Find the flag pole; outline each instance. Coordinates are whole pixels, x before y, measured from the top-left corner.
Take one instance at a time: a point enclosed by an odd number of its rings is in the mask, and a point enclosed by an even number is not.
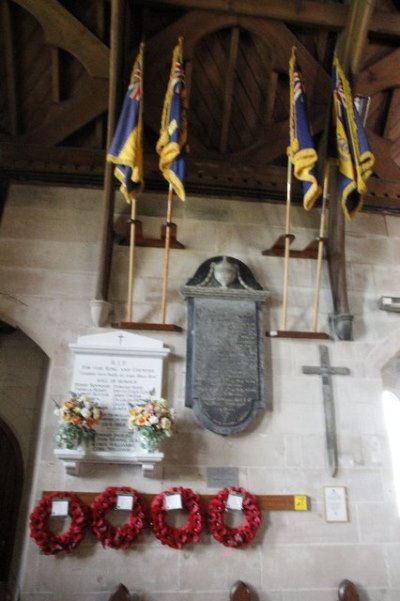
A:
[[[136,198],[132,198],[131,201],[130,233],[129,261],[128,278],[128,287],[127,310],[127,318],[128,322],[132,321],[133,301],[134,277],[134,268],[135,248],[136,204]]]
[[[172,203],[173,197],[173,188],[171,184],[169,185],[168,198],[167,212],[166,225],[166,229],[165,250],[164,254],[163,275],[162,293],[161,302],[161,323],[165,325],[166,311],[166,305],[169,265],[170,240],[171,236]]]
[[[327,203],[329,196],[328,192],[329,180],[329,158],[325,164],[324,175],[323,192],[319,235],[318,240],[318,244],[317,267],[314,300],[313,320],[312,327],[313,331],[317,332],[317,327],[319,311],[319,304],[322,270],[322,265],[325,242],[326,219],[327,211]]]
[[[282,314],[281,325],[281,330],[287,330],[287,316],[288,294],[289,263],[290,253],[291,234],[290,227],[291,200],[292,168],[290,156],[288,153],[287,174],[287,187],[286,210],[285,239],[284,267],[283,290]]]

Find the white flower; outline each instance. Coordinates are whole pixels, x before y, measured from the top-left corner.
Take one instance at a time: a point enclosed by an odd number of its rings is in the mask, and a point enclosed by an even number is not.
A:
[[[85,418],[89,418],[91,415],[90,409],[84,408],[80,411],[82,417]]]
[[[153,425],[157,424],[159,421],[158,417],[155,415],[153,415],[149,417],[149,423]]]

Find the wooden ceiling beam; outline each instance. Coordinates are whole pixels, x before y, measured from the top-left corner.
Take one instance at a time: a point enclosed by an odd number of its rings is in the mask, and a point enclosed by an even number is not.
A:
[[[41,25],[44,31],[46,41],[51,45],[62,48],[77,58],[92,77],[109,79],[109,49],[76,18],[70,13],[56,0],[13,0],[20,6],[33,15]]]
[[[14,61],[15,52],[14,51],[14,44],[13,27],[11,18],[9,2],[7,0],[0,3],[0,13],[2,17],[2,31],[4,38],[5,62],[7,89],[7,96],[8,104],[7,109],[8,113],[9,133],[14,136],[18,134],[18,113],[17,109],[18,105],[17,90],[17,83],[15,75],[16,73]]]
[[[280,20],[287,23],[339,31],[346,26],[350,8],[349,6],[336,3],[319,2],[315,0],[284,0],[270,0],[266,3],[259,0],[161,0],[164,6],[178,7],[189,10],[198,9],[213,12],[221,12],[233,15],[243,15]],[[396,12],[389,12],[376,9],[368,27],[370,32],[382,35],[400,37],[400,14]],[[160,0],[146,0],[146,4],[160,4]],[[367,2],[364,2],[366,10],[368,10]]]
[[[79,91],[74,96],[67,100],[51,106],[44,120],[39,127],[18,138],[21,143],[35,144],[36,140],[41,140],[43,145],[49,147],[61,142],[66,138],[107,110],[108,104],[108,81],[104,79],[87,79],[80,87]]]
[[[259,0],[162,0],[162,5],[179,7],[190,10],[196,9],[214,12],[223,12],[232,15],[244,15],[254,17],[270,18],[290,23],[339,30],[345,26],[348,14],[348,7],[344,5],[325,3],[312,0],[302,0],[300,4],[297,0],[270,0],[266,3]],[[160,0],[146,0],[147,4],[155,3],[160,4]]]
[[[220,151],[223,155],[227,150],[229,127],[231,118],[233,95],[235,72],[237,61],[239,42],[239,37],[240,33],[238,27],[234,27],[231,31],[230,50],[225,82],[224,101],[221,132],[220,147]]]

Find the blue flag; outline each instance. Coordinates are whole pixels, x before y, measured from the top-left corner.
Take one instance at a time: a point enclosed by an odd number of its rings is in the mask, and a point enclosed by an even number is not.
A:
[[[367,190],[366,183],[371,174],[375,159],[370,149],[363,125],[360,117],[354,106],[350,86],[337,58],[335,58],[333,68],[333,118],[336,129],[336,136],[339,176],[338,183],[341,205],[347,218],[352,218],[362,207],[362,196]]]
[[[310,129],[306,99],[300,66],[297,62],[296,57],[296,50],[293,46],[289,66],[290,96],[290,145],[288,149],[288,155],[293,165],[295,177],[302,181],[303,191],[303,201],[304,207],[307,211],[312,208],[321,193],[321,189],[317,180],[317,171],[316,166],[318,159]]]
[[[185,172],[185,156],[187,137],[187,126],[186,93],[183,62],[182,39],[180,37],[178,43],[173,52],[169,82],[164,102],[159,139],[156,146],[156,150],[159,155],[159,167],[164,177],[169,183],[179,198],[185,201],[185,190],[184,186]]]
[[[128,203],[135,199],[143,188],[143,147],[142,143],[143,121],[143,106],[142,102],[143,88],[143,43],[141,46],[133,67],[129,86],[125,96],[122,109],[113,139],[107,155],[107,161],[115,163],[114,175],[121,183],[120,189]]]

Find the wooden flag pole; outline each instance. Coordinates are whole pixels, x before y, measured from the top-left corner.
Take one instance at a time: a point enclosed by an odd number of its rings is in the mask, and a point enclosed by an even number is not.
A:
[[[128,285],[127,312],[127,321],[132,322],[133,300],[134,278],[134,268],[135,246],[135,241],[136,209],[136,198],[132,198],[131,202],[130,235],[129,260]]]
[[[314,300],[314,307],[312,328],[315,333],[317,328],[319,309],[319,304],[322,270],[323,258],[325,243],[325,237],[327,206],[329,178],[329,159],[325,166],[324,176],[323,193],[321,214],[319,235],[318,242],[318,248],[317,267]]]
[[[287,316],[288,294],[289,261],[290,255],[290,246],[291,240],[290,223],[291,201],[292,170],[291,160],[288,154],[287,175],[287,187],[286,210],[285,239],[284,266],[284,275],[283,294],[282,309],[281,330],[285,331],[287,328]]]
[[[166,305],[169,265],[170,240],[171,236],[171,225],[172,211],[173,189],[171,183],[169,186],[166,226],[165,251],[164,255],[163,276],[163,281],[161,303],[161,323],[165,325],[166,311]]]

